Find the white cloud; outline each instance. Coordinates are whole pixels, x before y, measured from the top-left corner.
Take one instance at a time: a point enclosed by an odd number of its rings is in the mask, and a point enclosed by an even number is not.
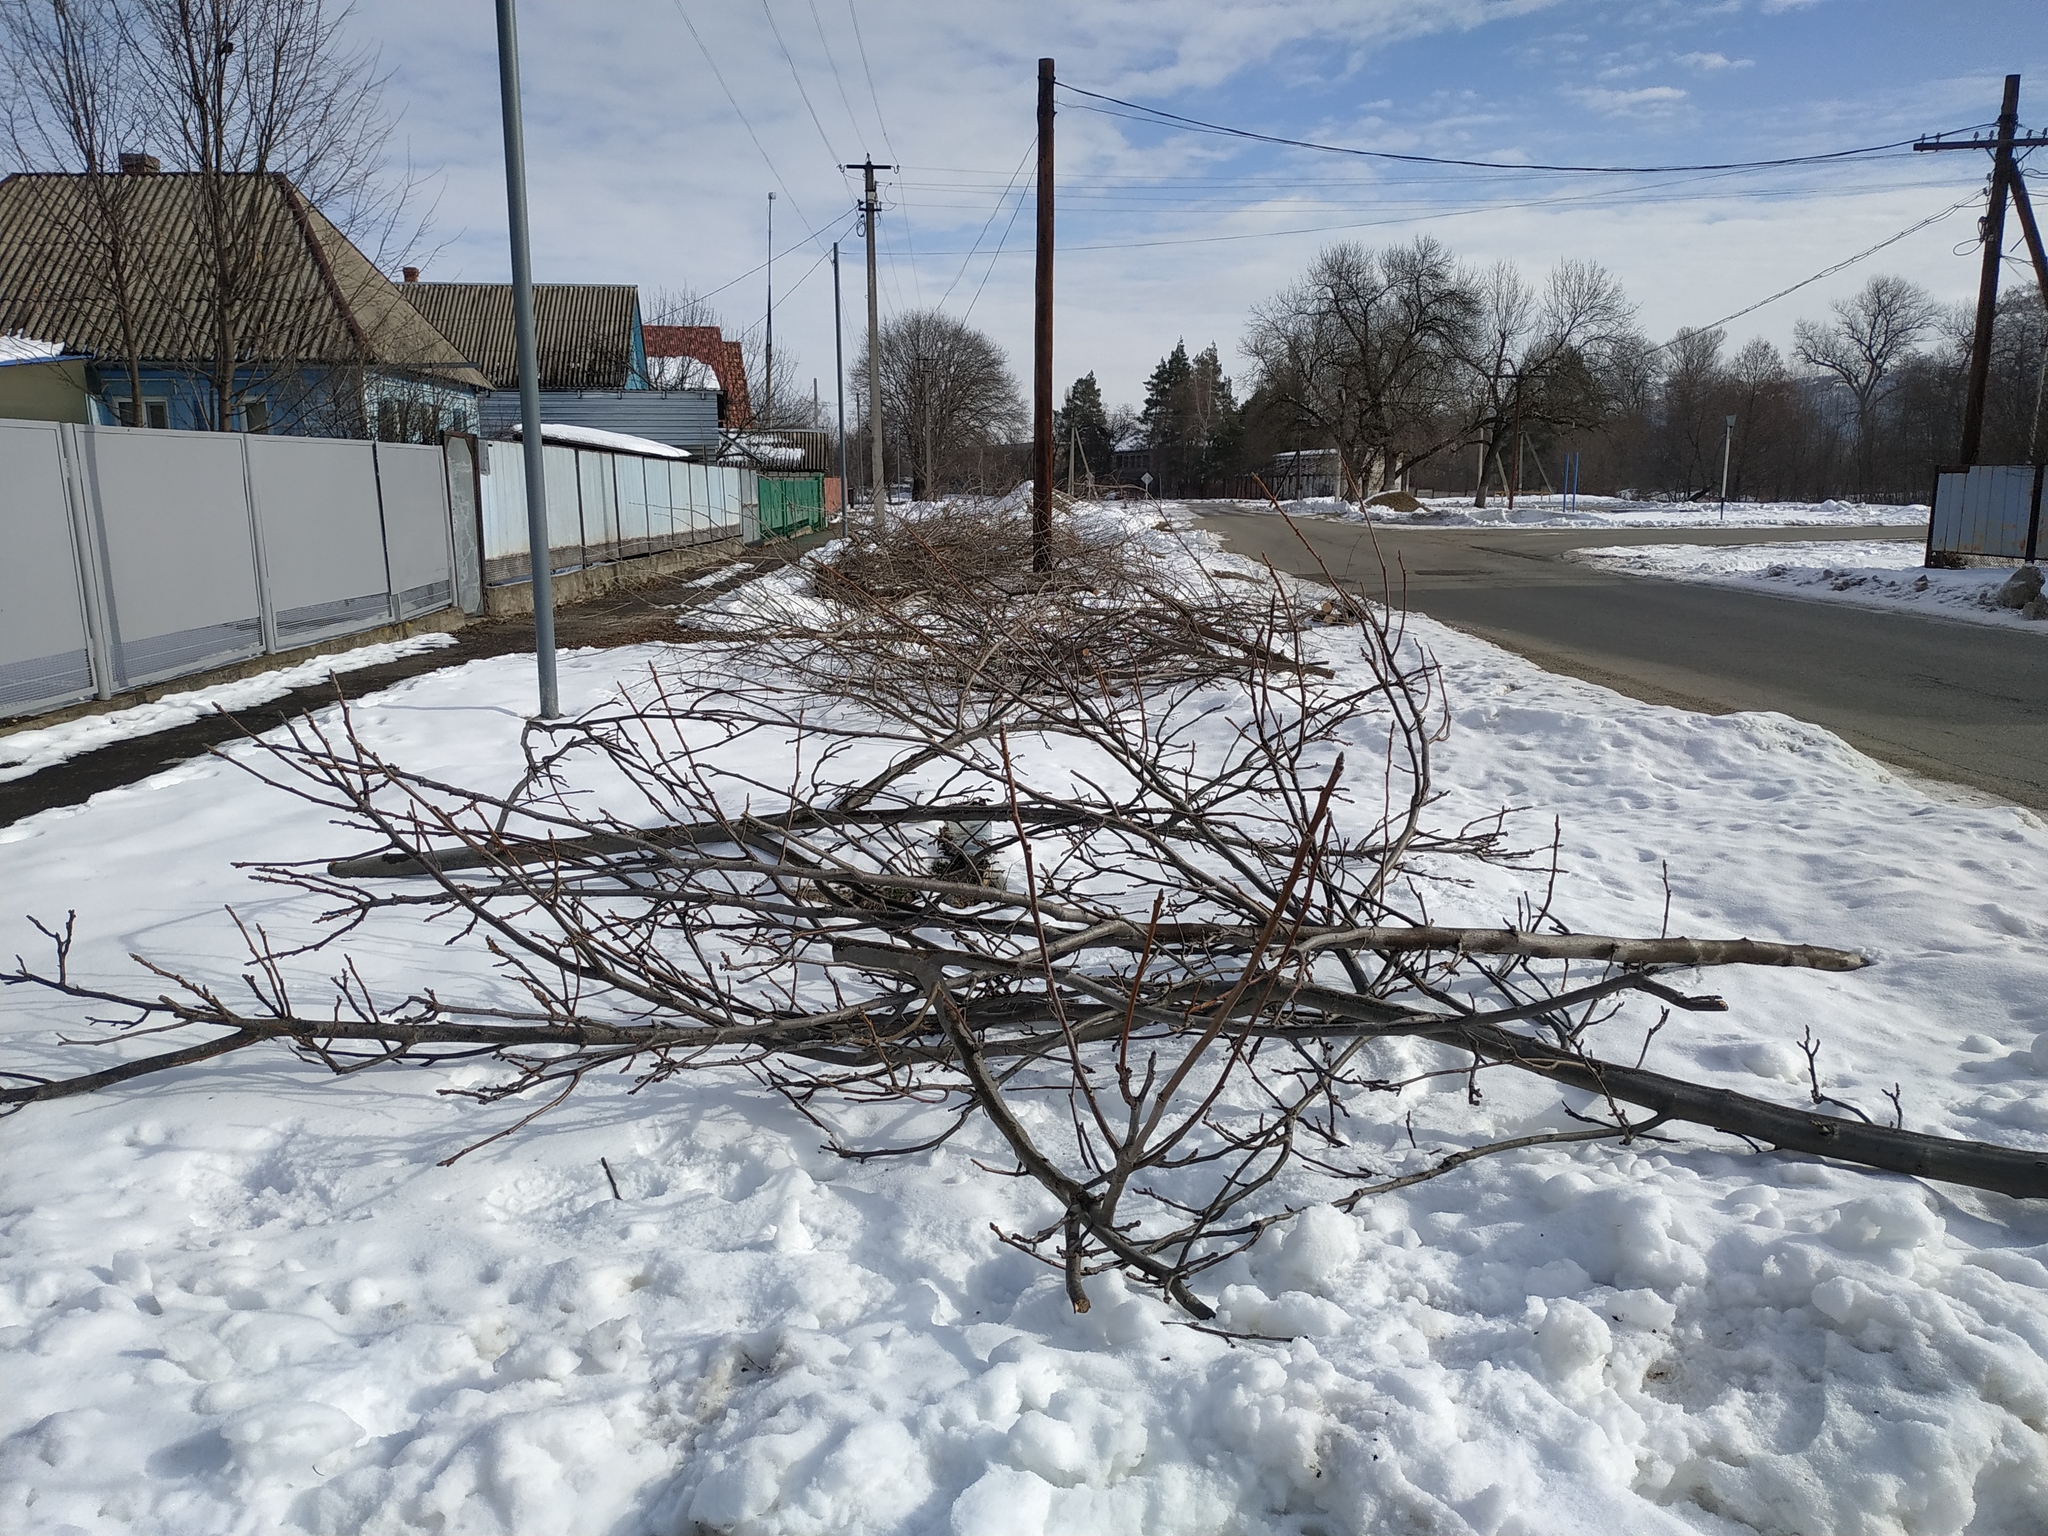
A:
[[[1609,115],[1654,115],[1670,111],[1687,98],[1687,92],[1680,88],[1671,86],[1652,86],[1628,90],[1593,88],[1575,88],[1566,93],[1591,110]]]
[[[1753,66],[1754,60],[1746,58],[1732,59],[1718,52],[1692,52],[1676,56],[1675,62],[1705,75],[1722,71],[1745,69]]]

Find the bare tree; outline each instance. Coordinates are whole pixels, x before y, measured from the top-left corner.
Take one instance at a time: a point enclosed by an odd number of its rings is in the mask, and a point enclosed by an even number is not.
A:
[[[1795,353],[1803,362],[1837,378],[1854,399],[1861,486],[1867,492],[1877,443],[1879,413],[1896,386],[1898,371],[1920,337],[1936,319],[1937,307],[1923,288],[1896,275],[1872,278],[1855,296],[1832,303],[1833,321],[1824,323],[1802,320],[1795,325]]]
[[[1349,241],[1324,249],[1304,277],[1254,309],[1243,347],[1260,369],[1261,386],[1294,416],[1299,430],[1336,448],[1363,493],[1397,482],[1408,466],[1438,451],[1462,433],[1456,360],[1472,343],[1478,305],[1472,286],[1440,243],[1427,236],[1379,252]]]
[[[970,451],[1003,441],[1022,429],[1025,408],[1001,347],[988,335],[937,310],[917,310],[895,315],[881,325],[882,416],[886,437],[898,444],[916,485],[928,496],[960,473]],[[848,361],[856,417],[865,422],[869,412],[867,345],[864,340],[856,358]]]
[[[82,205],[53,200],[50,212],[93,268],[82,276],[105,297],[120,338],[133,426],[148,426],[141,383],[138,303],[143,277],[132,226],[138,182],[120,174],[123,151],[141,152],[149,140],[149,121],[136,90],[135,67],[111,0],[69,0],[47,5],[40,0],[0,0],[0,37],[5,39],[6,121],[9,148],[23,169],[82,172],[88,194]]]
[[[199,180],[197,227],[191,233],[204,289],[193,297],[206,317],[211,424],[229,430],[242,390],[237,373],[252,362],[280,375],[296,371],[289,305],[278,304],[279,273],[292,269],[279,255],[288,242],[304,240],[309,205],[370,254],[374,268],[388,269],[397,251],[417,241],[425,225],[407,220],[415,183],[387,177],[386,157],[393,121],[383,111],[376,53],[348,43],[343,32],[350,8],[320,0],[162,0],[120,10],[122,29],[143,111],[184,173]],[[273,176],[286,182],[295,217],[276,217]]]
[[[1467,441],[1477,441],[1483,451],[1474,505],[1486,505],[1488,465],[1497,469],[1504,487],[1518,486],[1522,444],[1532,430],[1581,431],[1600,426],[1612,409],[1640,343],[1633,325],[1634,311],[1617,279],[1593,262],[1566,260],[1553,269],[1539,292],[1509,263],[1499,263],[1479,277],[1480,318],[1464,356],[1471,395]],[[1514,470],[1500,457],[1504,446],[1513,455]]]

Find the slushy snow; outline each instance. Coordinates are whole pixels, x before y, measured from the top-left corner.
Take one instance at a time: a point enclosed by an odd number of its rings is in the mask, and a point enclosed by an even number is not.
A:
[[[2048,1507],[2048,1210],[2034,1203],[1764,1152],[1682,1125],[1664,1141],[1509,1153],[1341,1213],[1317,1206],[1202,1281],[1236,1340],[1198,1331],[1156,1297],[1098,1276],[1091,1313],[1073,1314],[1057,1278],[992,1235],[1046,1219],[1034,1187],[982,1173],[1002,1152],[983,1130],[911,1158],[842,1162],[785,1102],[744,1078],[684,1074],[630,1097],[626,1080],[598,1080],[519,1136],[436,1166],[509,1118],[440,1093],[490,1079],[474,1062],[332,1077],[273,1051],[8,1118],[0,1215],[0,1529],[43,1536],[220,1533],[930,1533],[935,1536],[1306,1534],[2036,1536]],[[1408,626],[1444,663],[1453,719],[1436,758],[1445,821],[1526,805],[1535,842],[1562,825],[1558,910],[1585,931],[1656,932],[1669,880],[1672,932],[1788,938],[1863,949],[1877,963],[1855,974],[1732,969],[1710,975],[1731,1011],[1678,1017],[1648,1045],[1649,1067],[1797,1104],[1805,1099],[1802,1027],[1821,1036],[1826,1090],[1884,1116],[1896,1082],[1909,1128],[2048,1149],[2048,826],[2030,812],[1908,784],[1823,730],[1774,714],[1697,715],[1633,702],[1415,617]],[[322,813],[209,757],[2,830],[10,913],[80,914],[73,973],[136,986],[130,950],[232,986],[243,959],[222,904],[280,936],[308,929],[321,902],[247,880],[231,863],[349,853]],[[416,771],[500,788],[514,781],[532,661],[505,655],[410,679],[353,705],[357,730]],[[1354,1106],[1357,1155],[1395,1172],[1481,1139],[1569,1127],[1586,1100],[1498,1072],[1469,1108],[1462,1079]],[[372,986],[503,997],[472,949],[388,926],[349,945]],[[562,654],[564,707],[593,708],[677,652],[650,646]],[[10,990],[2,1038],[13,1070],[50,1070],[67,1012]],[[1439,921],[1501,921],[1518,889],[1508,871],[1481,871],[1482,884],[1432,898]],[[926,1110],[888,1104],[859,1127],[879,1143],[930,1132]],[[1453,1058],[1430,1043],[1376,1044],[1388,1076]],[[9,917],[6,952],[45,953],[38,935]],[[1322,632],[1323,660],[1349,666],[1342,632]]]

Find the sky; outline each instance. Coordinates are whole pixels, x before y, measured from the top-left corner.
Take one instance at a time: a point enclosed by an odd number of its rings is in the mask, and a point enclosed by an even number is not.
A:
[[[1141,403],[1145,376],[1176,341],[1217,346],[1244,394],[1250,365],[1238,349],[1251,307],[1293,280],[1329,242],[1397,243],[1427,232],[1476,265],[1510,260],[1535,277],[1563,258],[1593,259],[1622,279],[1650,336],[1715,322],[1948,210],[1882,251],[1728,324],[1730,349],[1756,334],[1786,346],[1794,324],[1883,271],[1912,277],[1948,303],[1971,299],[1977,284],[1976,218],[1990,157],[1908,151],[1761,172],[1594,175],[1420,165],[1299,149],[1177,127],[1065,87],[1254,133],[1351,148],[1525,165],[1686,166],[1833,153],[1991,123],[2006,72],[2022,73],[2021,121],[2048,124],[2048,9],[2030,0],[1734,0],[1708,5],[1649,0],[1035,0],[1028,4],[967,0],[521,0],[519,18],[534,267],[538,281],[635,282],[645,303],[686,289],[705,295],[730,334],[763,324],[770,192],[774,194],[775,344],[831,404],[834,361],[830,242],[840,240],[848,360],[864,313],[856,160],[886,162],[877,227],[882,313],[935,306],[994,335],[1029,390],[1037,59],[1057,60],[1055,374],[1059,387],[1092,370],[1111,403]],[[428,279],[505,280],[509,271],[494,28],[484,0],[358,0],[349,32],[380,50],[397,137],[434,207]],[[2029,277],[2014,225],[2007,284]]]

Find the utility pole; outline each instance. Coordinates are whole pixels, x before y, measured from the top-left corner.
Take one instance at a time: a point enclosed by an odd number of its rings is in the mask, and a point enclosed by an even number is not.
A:
[[[861,169],[864,173],[863,226],[866,240],[870,426],[871,430],[871,505],[879,528],[886,504],[884,472],[876,244],[877,203],[875,177],[876,171],[895,169],[893,165],[877,165],[871,158],[857,165],[845,165],[843,169]]]
[[[1721,480],[1720,503],[1720,521],[1725,523],[1725,515],[1730,461],[1732,446],[1732,433],[1737,420],[1736,415],[1730,414],[1725,417],[1724,452],[1724,459]]]
[[[516,362],[521,404],[522,442],[529,543],[530,576],[538,671],[539,719],[560,719],[552,604],[551,563],[546,496],[523,140],[523,127],[514,0],[495,0],[510,239]]]
[[[1985,216],[1980,227],[1984,250],[1972,345],[1970,371],[1959,460],[1964,467],[1975,464],[1979,454],[2004,234],[2004,215],[2008,195],[2017,186],[2019,174],[2013,153],[2014,149],[2048,145],[2048,135],[2018,135],[2018,100],[2021,75],[2005,76],[2002,105],[1994,138],[1962,140],[1921,139],[1913,145],[1915,151],[1989,150],[1994,156]],[[2023,224],[2032,226],[2031,208],[2022,217]]]
[[[1042,572],[1050,568],[1054,455],[1052,424],[1053,401],[1054,119],[1054,59],[1038,60],[1036,254],[1034,347],[1033,534],[1033,569]]]
[[[764,428],[772,426],[773,358],[773,290],[772,275],[774,248],[773,243],[773,210],[776,194],[771,190],[767,195],[767,295],[764,352],[764,370],[762,396],[762,424]]]
[[[835,342],[835,375],[837,395],[837,456],[841,501],[841,537],[846,538],[848,530],[848,505],[850,494],[847,477],[844,400],[843,337],[841,308],[839,245],[836,240],[832,247]]]

